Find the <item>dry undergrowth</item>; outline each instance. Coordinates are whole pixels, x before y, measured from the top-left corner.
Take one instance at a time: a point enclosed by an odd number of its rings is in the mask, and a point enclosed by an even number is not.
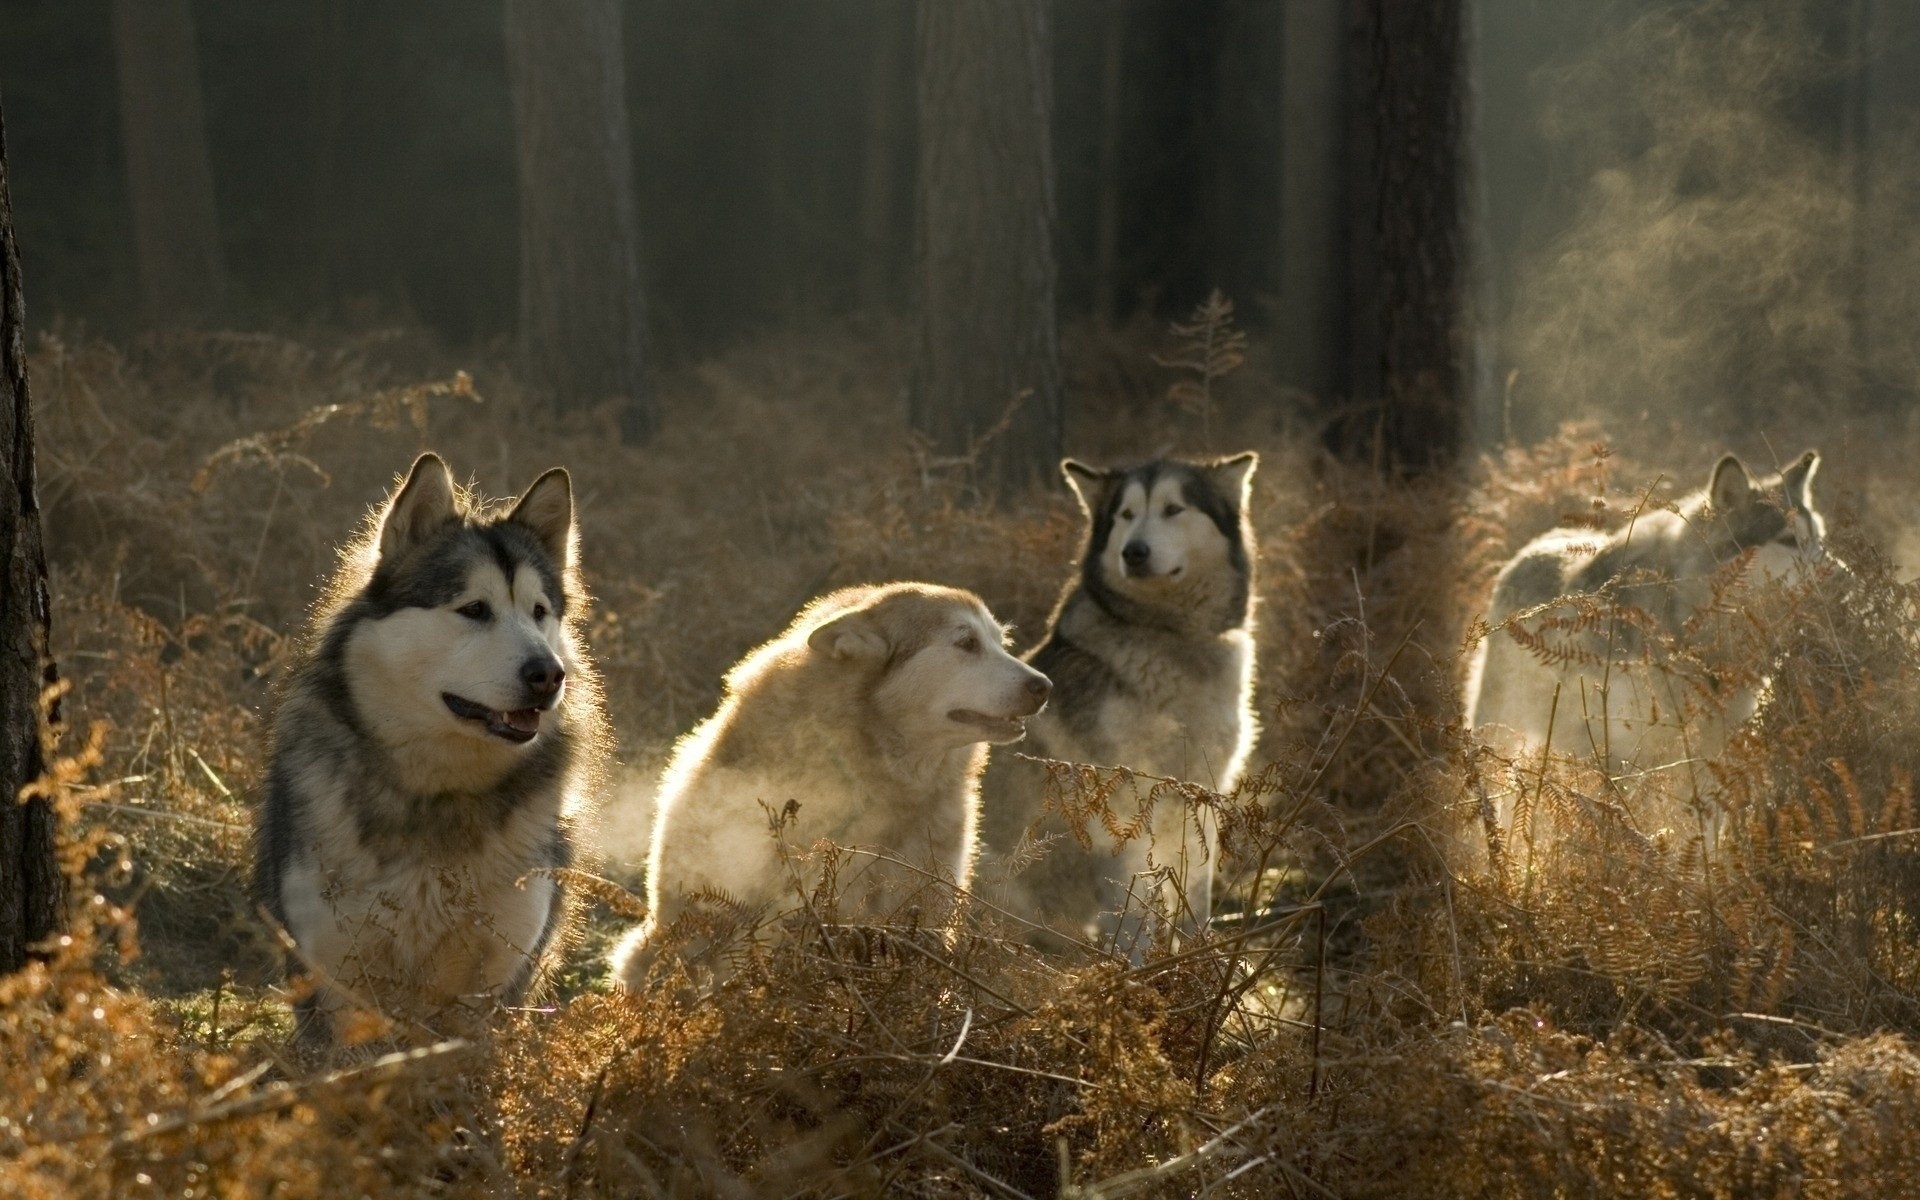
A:
[[[241,893],[265,687],[335,545],[417,449],[429,444],[498,493],[561,461],[575,470],[598,612],[593,632],[632,780],[606,814],[621,837],[644,825],[645,783],[671,739],[705,713],[721,670],[816,591],[861,579],[919,575],[974,588],[1030,635],[1042,626],[1079,530],[1064,493],[994,510],[915,454],[897,419],[897,336],[841,329],[772,337],[667,381],[668,433],[643,452],[613,445],[611,413],[549,421],[522,406],[507,375],[458,368],[404,336],[181,338],[120,349],[82,337],[41,343],[34,356],[71,759],[59,783],[76,867],[91,872],[69,942],[0,988],[0,1192],[28,1197],[608,1195],[1872,1196],[1920,1179],[1911,1129],[1920,1115],[1920,891],[1912,787],[1920,753],[1915,600],[1857,526],[1837,539],[1851,573],[1729,604],[1738,653],[1769,665],[1772,700],[1712,769],[1727,835],[1713,848],[1673,823],[1669,777],[1610,779],[1587,758],[1505,762],[1458,733],[1459,649],[1501,556],[1569,511],[1617,520],[1652,476],[1598,452],[1587,429],[1488,461],[1471,481],[1392,481],[1328,460],[1248,377],[1211,381],[1206,450],[1258,447],[1263,737],[1252,776],[1232,797],[1112,771],[1056,768],[1056,802],[1108,832],[1127,830],[1146,803],[1210,806],[1222,821],[1223,918],[1210,940],[1123,957],[1042,958],[983,900],[951,940],[893,930],[829,937],[830,896],[737,946],[738,972],[708,999],[670,973],[640,999],[603,994],[593,956],[615,921],[592,923],[549,1005],[503,1016],[484,1038],[319,1066],[293,1056],[273,943]],[[1069,338],[1089,412],[1072,448],[1094,460],[1153,454],[1193,436],[1147,363],[1163,341]],[[1484,794],[1516,786],[1553,821],[1550,839],[1486,825]],[[1659,461],[1692,470],[1718,448],[1687,444]]]

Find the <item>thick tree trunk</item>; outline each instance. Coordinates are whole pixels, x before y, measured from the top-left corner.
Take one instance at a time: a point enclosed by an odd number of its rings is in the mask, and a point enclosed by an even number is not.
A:
[[[226,280],[209,158],[191,11],[187,0],[114,0],[112,15],[124,148],[142,300],[147,320],[156,324],[193,323],[216,315],[224,297]]]
[[[1343,163],[1339,133],[1346,75],[1348,0],[1289,0],[1282,11],[1281,120],[1278,310],[1275,333],[1276,365],[1282,383],[1325,400],[1337,390],[1338,331],[1343,288],[1340,252]]]
[[[14,238],[4,140],[4,119],[0,116],[0,453],[0,552],[4,552],[5,576],[0,582],[0,974],[18,969],[26,960],[29,947],[53,934],[58,925],[64,890],[54,853],[55,818],[48,800],[17,801],[22,789],[40,777],[44,769],[41,694],[55,679],[49,648],[50,611],[46,566],[35,484],[33,423],[27,383],[20,260]]]
[[[858,285],[861,305],[873,313],[889,310],[895,298],[898,226],[896,221],[901,138],[901,113],[906,107],[904,92],[908,10],[889,0],[875,13],[866,103],[867,115],[859,221],[861,239]]]
[[[620,0],[505,0],[506,45],[519,164],[521,219],[521,343],[528,383],[564,408],[589,407],[611,400],[619,402],[623,438],[641,442],[658,430],[659,414],[647,369],[633,157],[626,101]]]
[[[1110,0],[1103,31],[1098,152],[1096,171],[1095,239],[1091,288],[1093,315],[1102,324],[1111,324],[1115,313],[1118,270],[1120,194],[1119,161],[1127,7],[1124,0]]]
[[[1334,434],[1347,452],[1378,452],[1388,466],[1418,472],[1451,462],[1459,450],[1465,407],[1460,341],[1466,282],[1463,219],[1463,0],[1361,0],[1351,152],[1349,325],[1352,399],[1375,419],[1351,422]]]
[[[919,332],[909,407],[912,423],[940,456],[973,457],[973,476],[985,490],[1003,495],[1054,478],[1062,447],[1062,386],[1056,325],[1055,201],[1051,146],[1051,28],[1048,0],[921,0],[919,15],[920,167],[917,210]],[[1019,407],[996,433],[1012,403]]]

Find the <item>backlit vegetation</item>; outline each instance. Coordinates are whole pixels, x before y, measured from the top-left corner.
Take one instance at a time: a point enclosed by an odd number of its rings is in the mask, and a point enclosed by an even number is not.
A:
[[[1920,763],[1916,597],[1880,549],[1895,542],[1902,447],[1828,441],[1822,487],[1847,571],[1795,591],[1726,592],[1719,653],[1769,676],[1771,699],[1718,763],[1615,779],[1580,753],[1504,760],[1459,732],[1461,654],[1499,561],[1570,512],[1611,525],[1672,477],[1699,478],[1722,446],[1669,427],[1608,449],[1590,428],[1488,458],[1460,480],[1389,479],[1320,454],[1316,428],[1249,370],[1205,377],[1203,407],[1167,403],[1169,338],[1145,328],[1070,337],[1076,456],[1103,462],[1191,446],[1259,449],[1261,747],[1235,795],[1093,769],[1056,768],[1057,802],[1122,833],[1145,804],[1205,804],[1221,816],[1223,918],[1209,940],[1126,958],[1042,958],[983,900],[951,943],[896,930],[829,933],[830,896],[737,946],[742,970],[704,1000],[667,965],[641,998],[606,995],[600,958],[621,917],[603,902],[542,1006],[502,1016],[485,1036],[315,1064],[293,1052],[275,941],[244,899],[247,830],[270,682],[337,545],[422,447],[497,489],[556,462],[574,470],[597,614],[591,631],[621,739],[622,782],[606,800],[603,873],[632,886],[651,779],[673,738],[709,711],[721,672],[814,594],[853,581],[919,577],[975,589],[1030,642],[1066,576],[1080,527],[1065,489],[1004,510],[974,503],[959,472],[916,455],[899,416],[900,330],[834,327],[771,336],[663,381],[667,432],[644,452],[619,449],[611,411],[552,423],[494,365],[449,362],[408,334],[177,337],[115,347],[75,332],[34,349],[66,730],[58,792],[80,874],[72,939],[27,973],[0,982],[0,1191],[20,1196],[572,1196],[1871,1196],[1919,1176],[1920,880],[1913,785]],[[1704,805],[1726,833],[1711,846],[1700,835]]]

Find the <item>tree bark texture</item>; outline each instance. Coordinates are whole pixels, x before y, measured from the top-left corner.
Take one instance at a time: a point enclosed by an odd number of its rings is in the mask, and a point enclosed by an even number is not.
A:
[[[1463,104],[1464,0],[1358,0],[1353,136],[1350,140],[1350,382],[1353,401],[1376,418],[1349,423],[1335,435],[1349,452],[1376,449],[1386,465],[1405,471],[1425,471],[1451,462],[1459,450],[1465,407],[1460,339],[1466,280],[1463,219]]]
[[[973,458],[974,477],[983,490],[1002,495],[1054,479],[1061,450],[1063,397],[1056,322],[1055,198],[1051,141],[1051,23],[1047,0],[920,0],[918,46],[920,157],[917,210],[919,328],[908,414],[939,456]],[[1018,398],[1017,407],[1003,430],[989,437]]]
[[[208,149],[192,16],[187,0],[114,0],[112,16],[124,152],[142,302],[146,319],[155,324],[191,324],[216,316],[225,296],[226,277]]]
[[[905,99],[910,11],[890,0],[874,13],[866,103],[866,123],[859,221],[861,246],[858,285],[860,303],[871,312],[887,311],[894,301],[899,259],[897,240],[901,223],[896,219]]]
[[[1345,283],[1341,269],[1343,157],[1338,114],[1344,110],[1349,0],[1289,0],[1282,12],[1279,257],[1275,350],[1281,382],[1324,400],[1336,390],[1340,312]]]
[[[4,138],[4,118],[0,116],[0,448],[5,454],[0,483],[0,552],[4,552],[5,576],[0,585],[0,974],[16,970],[26,962],[29,947],[56,932],[64,893],[55,855],[55,816],[49,800],[17,801],[22,789],[42,776],[45,767],[41,694],[56,679],[49,649],[50,607],[41,518],[36,495],[33,425],[26,370],[23,298],[19,257],[14,237]]]
[[[529,386],[569,409],[618,401],[623,438],[642,442],[659,429],[659,413],[647,369],[633,154],[625,91],[621,5],[618,0],[505,0],[506,48],[519,166],[521,217],[520,338]]]

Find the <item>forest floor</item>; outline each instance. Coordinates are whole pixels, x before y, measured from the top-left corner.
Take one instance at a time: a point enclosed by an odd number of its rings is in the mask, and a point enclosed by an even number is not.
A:
[[[1473,623],[1503,557],[1571,512],[1606,523],[1703,480],[1723,446],[1681,421],[1579,426],[1475,460],[1456,477],[1404,480],[1329,457],[1301,399],[1264,384],[1259,357],[1222,383],[1206,420],[1168,401],[1167,336],[1150,325],[1069,336],[1070,453],[1093,462],[1256,448],[1261,738],[1247,782],[1215,803],[1230,834],[1218,867],[1225,920],[1212,938],[1138,963],[1039,959],[985,911],[944,952],[858,954],[835,941],[773,940],[715,1003],[675,988],[639,998],[606,994],[602,956],[621,919],[596,905],[547,1002],[502,1016],[485,1035],[321,1065],[294,1053],[276,943],[246,900],[249,827],[271,685],[340,546],[417,452],[430,447],[497,496],[559,463],[573,471],[594,608],[588,640],[607,682],[620,764],[597,821],[598,871],[636,888],[654,778],[674,739],[711,709],[723,670],[817,593],[852,582],[916,577],[975,589],[1025,644],[1040,630],[1079,549],[1080,518],[1064,488],[996,506],[914,446],[902,419],[903,329],[836,323],[768,335],[660,380],[666,431],[647,448],[621,448],[611,411],[552,418],[526,401],[499,362],[458,360],[408,332],[156,336],[120,346],[75,332],[40,339],[31,351],[65,728],[58,788],[80,882],[74,936],[44,964],[0,983],[0,1190],[11,1196],[529,1196],[1885,1196],[1920,1179],[1920,852],[1911,781],[1920,766],[1920,632],[1914,590],[1891,560],[1918,545],[1913,430],[1810,413],[1766,432],[1781,461],[1817,440],[1826,458],[1818,486],[1846,571],[1804,587],[1727,594],[1737,651],[1771,673],[1771,699],[1692,792],[1673,773],[1614,780],[1578,754],[1509,762],[1461,732],[1459,694]],[[1709,847],[1688,821],[1705,806],[1727,832]]]

